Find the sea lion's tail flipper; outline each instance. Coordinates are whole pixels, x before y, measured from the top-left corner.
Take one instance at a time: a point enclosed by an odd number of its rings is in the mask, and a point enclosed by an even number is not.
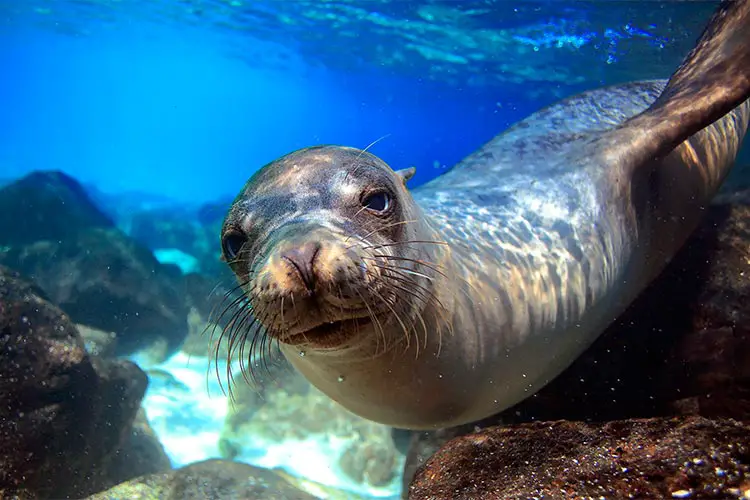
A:
[[[670,79],[662,94],[647,110],[627,121],[612,133],[625,135],[622,140],[638,142],[636,158],[632,158],[634,166],[646,163],[648,159],[666,155],[687,138],[719,119],[750,97],[750,0],[724,0],[711,19],[695,47]]]

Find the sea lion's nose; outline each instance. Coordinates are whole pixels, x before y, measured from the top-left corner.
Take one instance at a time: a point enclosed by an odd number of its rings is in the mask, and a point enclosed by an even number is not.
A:
[[[294,247],[282,253],[282,258],[289,262],[296,270],[303,282],[305,286],[309,291],[313,291],[315,287],[315,274],[314,270],[315,260],[321,248],[321,244],[316,241],[309,241]]]

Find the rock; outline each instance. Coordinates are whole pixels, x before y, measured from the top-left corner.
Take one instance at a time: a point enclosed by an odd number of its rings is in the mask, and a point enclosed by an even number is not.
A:
[[[104,489],[140,476],[165,472],[172,470],[171,462],[158,438],[150,425],[143,409],[138,412],[132,427],[125,440],[122,447],[114,454],[108,465],[106,474],[107,482],[96,489]]]
[[[468,434],[474,431],[479,431],[483,426],[471,424],[461,426],[441,429],[434,431],[415,431],[411,433],[411,439],[407,452],[402,477],[402,493],[406,495],[417,470],[425,464],[444,444],[457,437]],[[499,419],[492,418],[490,425],[495,425]]]
[[[26,491],[40,498],[80,497],[93,492],[111,479],[106,477],[111,459],[124,442],[129,432],[147,385],[147,377],[138,367],[128,361],[102,360],[89,355],[74,325],[62,311],[47,301],[35,287],[23,281],[17,273],[0,266],[0,497]]]
[[[0,263],[15,269],[32,279],[75,321],[100,330],[117,332],[116,355],[129,354],[159,339],[166,340],[168,354],[177,349],[187,334],[187,306],[184,299],[184,283],[179,269],[160,264],[150,251],[122,233],[90,201],[81,187],[72,179],[60,173],[44,172],[32,174],[0,190],[0,218],[0,235]],[[17,225],[15,221],[28,219],[30,213],[34,216],[34,224]]]
[[[64,173],[53,171],[32,173],[23,178],[0,189],[0,245],[20,246],[42,240],[68,240],[76,237],[79,231],[94,228],[113,228],[113,222],[96,208],[80,184]]]
[[[77,323],[76,327],[84,342],[86,349],[90,354],[101,357],[113,357],[116,351],[117,335],[115,332],[108,332]]]
[[[212,250],[217,253],[217,241],[219,232],[214,233],[215,238],[210,238],[210,242],[205,228],[197,219],[193,211],[183,209],[173,206],[142,211],[133,215],[129,234],[138,241],[152,250],[168,248],[176,249],[193,256],[203,255]]]
[[[346,475],[358,483],[378,487],[382,487],[391,483],[396,476],[397,454],[392,444],[387,438],[388,429],[379,428],[379,432],[374,435],[363,435],[348,445],[339,459],[339,466]]]
[[[491,428],[452,440],[419,469],[409,489],[409,500],[431,499],[600,498],[740,498],[750,487],[750,462],[750,425],[728,419],[709,420],[701,417],[678,417],[589,424],[578,422],[543,422]]]
[[[132,500],[174,500],[237,499],[247,500],[272,498],[276,500],[314,500],[315,497],[299,489],[280,475],[272,471],[240,463],[223,460],[208,460],[189,465],[180,469],[165,473],[148,475],[117,486],[107,491],[91,496],[88,500],[118,500],[126,498]]]
[[[219,235],[223,219],[231,203],[230,201],[222,202],[196,207],[170,206],[140,211],[132,215],[130,222],[129,235],[153,251],[162,251],[169,249],[183,253],[197,260],[197,271],[212,277],[220,277],[226,274],[227,266],[220,261]]]

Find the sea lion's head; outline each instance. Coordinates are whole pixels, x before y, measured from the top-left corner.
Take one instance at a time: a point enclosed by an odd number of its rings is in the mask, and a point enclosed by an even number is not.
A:
[[[415,169],[395,171],[379,158],[359,149],[329,146],[303,148],[265,166],[252,177],[232,204],[222,229],[221,242],[223,256],[239,281],[254,319],[239,328],[247,336],[255,325],[264,335],[302,352],[306,350],[329,351],[365,344],[384,351],[400,343],[416,341],[417,335],[423,335],[421,311],[431,295],[430,280],[435,271],[427,262],[431,259],[425,253],[429,238],[420,222],[420,213],[405,185]]]

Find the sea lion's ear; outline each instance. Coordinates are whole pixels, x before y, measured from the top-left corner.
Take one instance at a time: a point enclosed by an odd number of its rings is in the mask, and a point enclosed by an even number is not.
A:
[[[397,170],[395,173],[401,178],[405,186],[408,181],[415,175],[416,171],[416,167],[411,167],[404,169]]]

